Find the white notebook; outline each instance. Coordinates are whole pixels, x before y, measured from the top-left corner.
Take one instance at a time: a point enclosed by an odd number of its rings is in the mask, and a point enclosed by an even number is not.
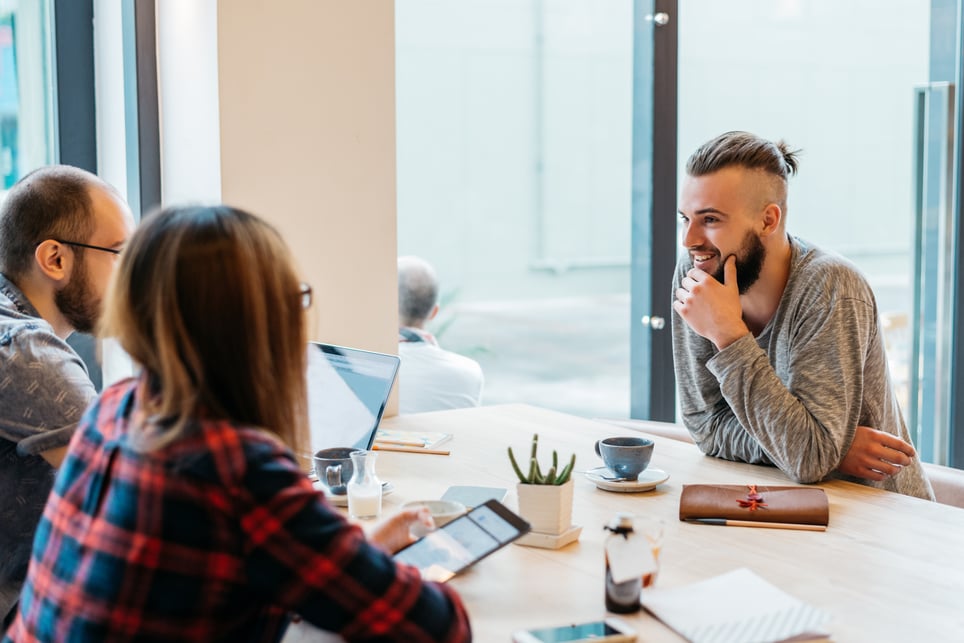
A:
[[[654,588],[644,591],[642,601],[644,607],[671,628],[690,641],[698,643],[801,641],[828,638],[823,626],[831,619],[829,614],[797,599],[771,584],[748,569],[742,568],[686,586],[669,589]]]

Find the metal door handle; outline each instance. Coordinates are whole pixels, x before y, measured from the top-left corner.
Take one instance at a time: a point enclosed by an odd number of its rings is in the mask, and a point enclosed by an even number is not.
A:
[[[658,13],[646,15],[645,19],[648,21],[652,21],[655,25],[660,27],[666,25],[669,21],[669,17],[668,13],[664,12],[656,12]]]
[[[652,330],[662,330],[665,326],[665,319],[660,316],[652,316],[646,315],[641,318],[641,324],[645,326],[649,326]]]

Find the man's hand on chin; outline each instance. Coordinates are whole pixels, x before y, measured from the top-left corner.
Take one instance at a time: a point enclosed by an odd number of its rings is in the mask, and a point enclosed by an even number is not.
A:
[[[743,320],[737,279],[736,260],[735,255],[729,255],[724,264],[724,282],[720,283],[711,275],[694,267],[687,272],[675,294],[674,309],[694,332],[711,341],[721,350],[749,332]]]

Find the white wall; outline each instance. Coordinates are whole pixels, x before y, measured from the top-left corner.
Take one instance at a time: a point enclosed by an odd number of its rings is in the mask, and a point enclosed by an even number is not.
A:
[[[217,202],[221,201],[217,27],[218,0],[164,0],[156,4],[158,69],[160,112],[162,203],[166,205],[187,202]]]
[[[224,201],[250,210],[272,221],[286,238],[316,296],[314,338],[389,353],[397,352],[397,334],[394,54],[394,0],[346,2],[339,0],[224,0],[218,7],[218,36],[220,100],[221,179]]]
[[[273,222],[281,231],[316,294],[312,338],[386,352],[396,352],[397,313],[395,211],[394,16],[392,0],[372,0],[358,3],[306,0],[165,0],[157,4],[163,203],[223,201],[252,211]],[[121,18],[119,2],[98,0],[94,8],[97,43],[99,158],[103,176],[123,191],[126,186]]]
[[[94,0],[94,36],[96,123],[97,131],[97,159],[99,176],[119,190],[126,199],[127,191],[126,144],[126,127],[124,95],[122,20],[121,4],[113,0]]]

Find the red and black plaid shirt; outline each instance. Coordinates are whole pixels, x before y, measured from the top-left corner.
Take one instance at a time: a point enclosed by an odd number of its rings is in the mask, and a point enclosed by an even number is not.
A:
[[[270,433],[221,421],[200,421],[191,436],[157,452],[140,453],[130,447],[128,425],[139,420],[136,382],[128,381],[107,389],[88,411],[72,440],[36,534],[28,578],[21,595],[19,612],[4,641],[268,641],[281,639],[292,611],[322,629],[336,632],[348,640],[459,641],[470,640],[468,618],[454,589],[422,581],[415,568],[396,565],[386,553],[366,542],[363,532],[334,511],[298,468],[291,452]]]

